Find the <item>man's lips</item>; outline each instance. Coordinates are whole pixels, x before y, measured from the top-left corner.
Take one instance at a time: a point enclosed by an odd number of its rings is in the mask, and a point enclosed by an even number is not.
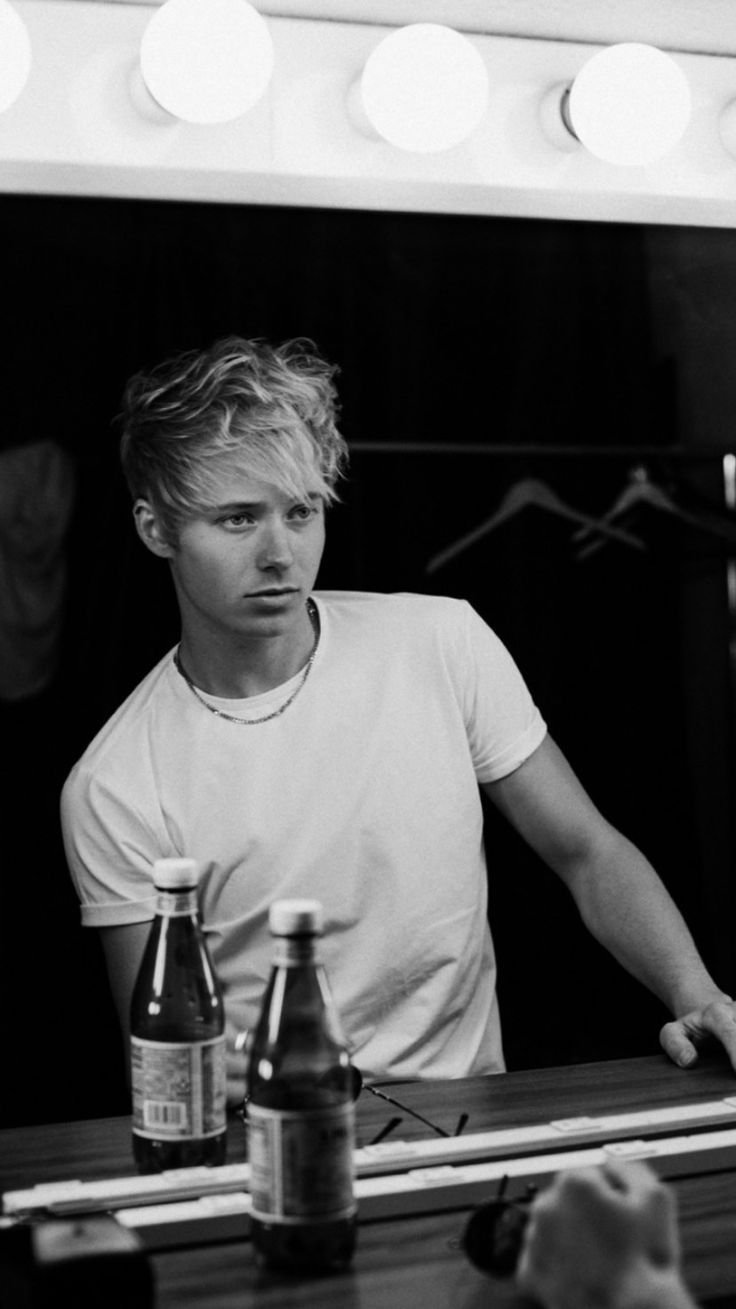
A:
[[[249,594],[249,598],[270,597],[283,597],[297,593],[298,588],[292,587],[287,588],[270,588],[255,592]]]

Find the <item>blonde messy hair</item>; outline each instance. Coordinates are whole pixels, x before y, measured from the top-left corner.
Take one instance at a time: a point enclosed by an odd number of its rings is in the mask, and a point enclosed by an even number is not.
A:
[[[347,461],[347,446],[336,425],[338,409],[334,378],[338,368],[325,362],[310,339],[298,338],[274,347],[262,340],[228,336],[204,350],[183,353],[131,378],[125,389],[119,423],[122,430],[120,451],[123,470],[133,499],[146,498],[159,515],[167,539],[175,544],[181,524],[211,503],[216,479],[226,467],[273,485],[298,500],[317,493],[328,503],[337,498],[335,487]]]

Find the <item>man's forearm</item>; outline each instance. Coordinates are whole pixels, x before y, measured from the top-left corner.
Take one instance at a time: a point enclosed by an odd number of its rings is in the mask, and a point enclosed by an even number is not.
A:
[[[682,1014],[723,995],[704,965],[691,934],[678,908],[649,862],[627,838],[614,831],[595,855],[585,860],[566,878],[586,926],[628,971],[660,998],[674,1015]]]

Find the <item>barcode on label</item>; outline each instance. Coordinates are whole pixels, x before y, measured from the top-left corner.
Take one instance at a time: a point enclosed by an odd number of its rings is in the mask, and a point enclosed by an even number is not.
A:
[[[187,1128],[188,1124],[187,1106],[183,1103],[154,1101],[146,1100],[143,1105],[143,1114],[144,1128],[155,1128],[165,1126],[180,1128]]]
[[[213,1135],[224,1130],[226,1105],[225,1037],[221,1036],[200,1042],[157,1042],[131,1036],[131,1067],[133,1130],[137,1133],[170,1140]]]

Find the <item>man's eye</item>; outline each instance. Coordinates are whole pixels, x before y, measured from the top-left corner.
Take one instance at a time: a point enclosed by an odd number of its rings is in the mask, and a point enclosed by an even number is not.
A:
[[[250,515],[244,512],[233,513],[223,517],[220,521],[224,526],[239,527],[247,525],[253,521]]]
[[[291,516],[300,520],[307,520],[315,516],[318,507],[307,504],[300,504],[295,506],[291,511]]]

